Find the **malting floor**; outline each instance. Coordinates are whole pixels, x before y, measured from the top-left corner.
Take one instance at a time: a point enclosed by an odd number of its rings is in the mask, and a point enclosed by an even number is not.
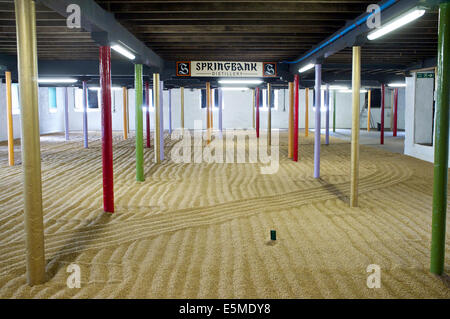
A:
[[[349,208],[350,142],[332,138],[329,146],[322,146],[321,179],[313,179],[313,133],[307,139],[301,133],[300,160],[297,164],[287,158],[287,136],[284,131],[280,136],[280,166],[276,174],[261,174],[262,163],[175,163],[169,159],[158,165],[153,163],[153,149],[145,149],[145,182],[135,182],[135,138],[123,140],[120,134],[114,134],[115,212],[112,216],[102,211],[101,139],[98,133],[90,132],[90,148],[83,149],[81,134],[72,134],[69,142],[64,141],[64,134],[41,136],[45,242],[48,282],[32,288],[26,285],[21,165],[8,167],[6,143],[0,144],[0,298],[315,298],[450,298],[449,276],[438,277],[429,273],[432,189],[433,173],[432,164],[402,155],[361,145],[359,208]],[[69,289],[66,285],[67,265],[75,263],[81,267],[81,289]],[[381,288],[368,289],[366,267],[374,263],[381,267]],[[447,234],[446,273],[450,271],[450,236]],[[166,136],[166,156],[170,159],[170,149],[174,143]],[[277,242],[269,242],[272,229],[277,231]],[[16,158],[20,165],[20,146],[16,144]]]

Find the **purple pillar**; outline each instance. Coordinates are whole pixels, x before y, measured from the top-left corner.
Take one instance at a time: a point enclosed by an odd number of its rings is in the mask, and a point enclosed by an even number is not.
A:
[[[223,103],[222,90],[223,89],[219,88],[217,90],[218,97],[218,101],[219,105],[218,104],[219,110],[218,109],[219,115],[219,128],[220,136],[222,137],[223,128],[222,125],[222,117]]]
[[[326,85],[325,95],[325,99],[326,115],[326,127],[325,144],[328,145],[329,145],[329,109],[330,103],[329,84]]]
[[[88,120],[87,116],[88,98],[87,90],[88,90],[86,81],[83,81],[83,128],[84,144],[84,148],[88,148]]]
[[[65,133],[65,140],[68,141],[69,139],[69,119],[68,115],[69,109],[68,104],[68,95],[69,95],[68,91],[68,87],[66,87],[65,90],[65,98],[64,111],[64,115]]]
[[[169,134],[173,133],[172,132],[172,125],[171,108],[171,90],[170,88],[168,92],[169,94]]]
[[[163,96],[163,92],[164,82],[162,81],[160,81],[160,129],[160,160],[163,161],[164,159],[164,114],[163,110],[164,110]]]
[[[315,135],[314,158],[314,178],[320,178],[320,157],[321,135],[321,65],[316,63],[315,68]]]

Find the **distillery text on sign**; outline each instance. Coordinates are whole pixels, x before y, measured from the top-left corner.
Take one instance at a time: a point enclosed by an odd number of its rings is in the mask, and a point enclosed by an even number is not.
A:
[[[234,62],[218,61],[179,61],[177,64],[177,76],[198,77],[277,77],[276,63],[272,62],[240,62],[232,61]]]

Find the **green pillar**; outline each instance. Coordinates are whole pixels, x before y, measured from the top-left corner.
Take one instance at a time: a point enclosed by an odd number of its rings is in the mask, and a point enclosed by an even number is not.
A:
[[[135,120],[136,142],[136,181],[145,181],[144,175],[143,154],[143,113],[142,109],[143,101],[143,83],[142,68],[142,64],[136,64],[135,67]]]
[[[333,90],[333,132],[336,132],[336,90]]]
[[[450,104],[449,89],[450,84],[449,77],[450,63],[449,59],[450,55],[450,3],[440,3],[439,19],[437,74],[438,80],[437,89],[436,120],[434,174],[433,195],[432,230],[431,259],[430,271],[435,274],[441,275],[444,271],[445,249],[445,244],[447,196],[448,170],[449,146],[449,102]]]

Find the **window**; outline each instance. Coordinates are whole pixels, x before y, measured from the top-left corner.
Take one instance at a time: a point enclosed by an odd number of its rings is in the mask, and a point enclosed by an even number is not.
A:
[[[207,96],[206,93],[206,89],[202,89],[200,90],[201,94],[200,104],[201,108],[206,108],[206,100]]]
[[[88,90],[88,108],[91,109],[98,109],[99,107],[100,102],[99,101],[100,96],[99,95],[99,91],[97,90]]]
[[[48,93],[49,111],[51,113],[56,113],[57,111],[57,105],[56,88],[54,87],[50,87],[52,88],[48,88]]]
[[[325,104],[325,90],[323,89],[321,89],[321,112],[325,112],[326,111]],[[316,94],[316,90],[314,88],[313,91],[313,112],[315,112],[315,108],[316,106],[315,104],[316,102],[315,98]]]
[[[100,100],[98,100],[102,97],[100,97],[99,91],[95,90],[89,90],[88,88],[88,107],[87,111],[90,112],[99,110]],[[83,89],[75,89],[75,111],[78,112],[83,112]]]
[[[216,108],[218,109],[219,105],[219,99],[218,90],[216,89],[212,89],[211,91],[213,103],[213,111],[215,107]],[[201,89],[201,108],[206,108],[206,97],[207,99],[206,89]],[[222,95],[222,109],[224,108],[223,97]]]
[[[267,103],[267,89],[263,89],[259,91],[260,93],[259,102],[260,100],[260,107],[261,111],[266,111],[268,110]],[[271,101],[270,106],[271,104],[271,109],[277,110],[278,108],[278,96],[279,90],[272,90],[271,95]]]
[[[371,92],[371,108],[381,108],[381,89],[372,89]],[[368,93],[366,93],[365,96],[365,108],[368,108]]]
[[[19,86],[16,82],[15,84],[12,84],[12,113],[13,115],[17,115],[20,114],[20,101],[19,90]]]

